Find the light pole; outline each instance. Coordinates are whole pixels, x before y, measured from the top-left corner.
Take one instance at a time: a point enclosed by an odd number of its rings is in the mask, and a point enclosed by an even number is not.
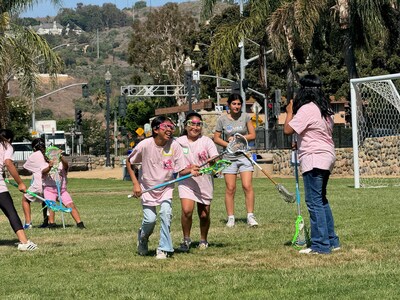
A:
[[[187,57],[184,63],[185,75],[185,84],[187,92],[188,111],[189,113],[192,112],[192,89],[193,73],[192,68],[193,68],[191,59],[189,58],[191,57]]]
[[[36,120],[35,119],[35,103],[37,99],[36,100],[35,96],[33,91],[31,95],[32,107],[32,132],[34,132],[36,131],[35,124]],[[71,45],[67,43],[68,44],[61,44],[52,48],[51,47],[51,52],[52,51],[61,47],[65,47],[64,46],[68,47]],[[44,55],[41,55],[43,54],[37,56],[33,59],[35,60],[39,58]],[[43,63],[44,62],[40,62],[36,64],[38,65]]]
[[[110,131],[110,91],[111,93],[110,86],[112,76],[108,69],[105,75],[106,95],[106,163],[105,167],[109,167],[111,166],[110,161],[110,141],[109,139]]]

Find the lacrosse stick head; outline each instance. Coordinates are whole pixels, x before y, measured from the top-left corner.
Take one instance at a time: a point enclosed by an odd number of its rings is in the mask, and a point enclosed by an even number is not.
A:
[[[214,175],[216,174],[225,168],[232,164],[232,162],[228,160],[219,160],[212,165],[212,166],[205,168],[201,169],[200,172],[201,174],[205,174]]]
[[[290,203],[294,203],[296,200],[296,195],[294,193],[290,193],[283,185],[278,183],[277,185],[276,183],[276,188],[282,197],[285,202]]]
[[[52,161],[54,166],[56,166],[60,161],[62,150],[57,147],[53,146],[49,146],[51,147],[46,148],[46,153],[45,153],[47,158],[51,161]]]
[[[231,154],[239,154],[243,152],[248,151],[249,146],[248,145],[247,139],[242,135],[238,133],[237,133],[235,134],[234,134],[233,138],[229,143],[226,148],[227,152]]]
[[[305,230],[305,225],[304,220],[300,214],[297,218],[295,223],[296,227],[296,231],[294,236],[292,240],[292,245],[295,249],[299,250],[304,248],[307,247],[307,242]]]

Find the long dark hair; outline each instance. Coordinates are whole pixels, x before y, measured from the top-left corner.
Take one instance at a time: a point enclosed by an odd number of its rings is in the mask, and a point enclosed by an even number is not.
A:
[[[12,144],[14,137],[14,135],[12,131],[8,129],[0,129],[0,142],[6,150],[7,148],[7,146]]]
[[[322,117],[326,118],[334,114],[334,113],[327,98],[324,94],[322,90],[322,83],[320,79],[315,75],[306,75],[300,79],[300,84],[301,86],[294,100],[293,105],[293,113],[296,114],[299,109],[304,105],[312,102],[318,106],[321,112]]]
[[[195,112],[191,112],[187,114],[185,119],[184,124],[186,125],[189,120],[193,117],[197,117],[202,121],[203,121],[202,117],[199,113]],[[187,128],[185,128],[182,133],[181,136],[186,135],[188,134],[187,130],[185,129]]]

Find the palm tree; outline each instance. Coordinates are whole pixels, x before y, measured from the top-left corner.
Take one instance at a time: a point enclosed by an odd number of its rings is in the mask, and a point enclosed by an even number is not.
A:
[[[210,67],[217,71],[221,71],[224,66],[229,65],[239,41],[246,35],[250,35],[262,30],[266,30],[267,40],[271,43],[274,55],[279,59],[287,62],[288,69],[287,76],[289,82],[298,77],[294,71],[294,63],[304,64],[311,50],[312,42],[320,27],[328,20],[333,24],[337,24],[341,38],[343,58],[347,68],[349,78],[358,77],[356,63],[355,48],[367,49],[373,41],[386,41],[390,32],[388,18],[396,17],[396,14],[387,13],[394,11],[398,12],[399,0],[291,0],[287,1],[281,0],[247,0],[250,9],[248,17],[242,17],[236,24],[220,28],[214,36],[210,51]],[[202,0],[204,17],[208,17],[217,0]],[[287,86],[294,86],[291,82]]]
[[[48,43],[31,29],[22,27],[12,23],[10,15],[18,13],[32,6],[38,2],[37,0],[10,0],[8,1],[2,1],[0,5],[0,127],[4,128],[8,125],[9,119],[7,100],[8,83],[12,78],[16,78],[20,87],[22,96],[29,96],[35,91],[35,87],[39,85],[37,58],[43,60],[45,65],[52,76],[55,76],[61,68],[62,62],[58,55],[52,51]],[[58,4],[59,0],[52,0],[53,4]]]

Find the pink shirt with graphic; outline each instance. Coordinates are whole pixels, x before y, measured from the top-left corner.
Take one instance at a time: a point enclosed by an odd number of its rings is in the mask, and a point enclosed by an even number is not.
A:
[[[30,191],[35,193],[39,193],[41,194],[43,192],[42,171],[48,167],[48,163],[45,160],[43,155],[41,151],[36,151],[30,155],[23,166],[26,170],[31,171],[33,176],[31,184],[29,188]]]
[[[182,150],[179,144],[175,140],[170,141],[164,146],[160,146],[156,145],[154,138],[150,137],[142,141],[136,146],[128,157],[131,164],[136,163],[142,163],[142,164],[138,179],[143,191],[157,185],[172,180],[174,173],[177,173],[185,169],[185,163]],[[155,206],[160,205],[163,200],[172,199],[174,184],[170,184],[161,188],[142,194],[142,205]]]
[[[58,167],[58,168],[54,170],[54,165],[53,167],[49,173],[43,179],[43,185],[45,189],[52,188],[52,189],[56,189],[57,188],[57,184],[60,184],[60,188],[62,189],[66,189],[67,185],[67,170],[64,169],[62,162],[59,162]]]
[[[298,148],[299,158],[302,174],[315,168],[332,171],[335,160],[335,155],[334,144],[332,136],[334,123],[332,117],[324,118],[321,115],[319,107],[315,104],[311,102],[302,106],[297,112],[289,123],[289,124],[298,135]]]
[[[3,144],[0,143],[0,193],[6,192],[9,190],[8,189],[4,180],[3,175],[3,170],[5,163],[6,160],[8,159],[12,161],[13,161],[13,147],[9,144],[7,142],[7,148],[4,147]]]
[[[186,166],[193,165],[197,165],[199,166],[205,163],[211,157],[218,155],[218,151],[213,141],[209,137],[201,136],[195,141],[190,141],[185,135],[178,138],[177,141],[182,147],[185,159]],[[194,200],[194,201],[204,203],[206,200],[208,206],[210,200],[213,198],[213,179],[211,175],[203,175],[196,177],[192,177],[180,182],[179,183],[179,194],[180,198],[184,198]]]

